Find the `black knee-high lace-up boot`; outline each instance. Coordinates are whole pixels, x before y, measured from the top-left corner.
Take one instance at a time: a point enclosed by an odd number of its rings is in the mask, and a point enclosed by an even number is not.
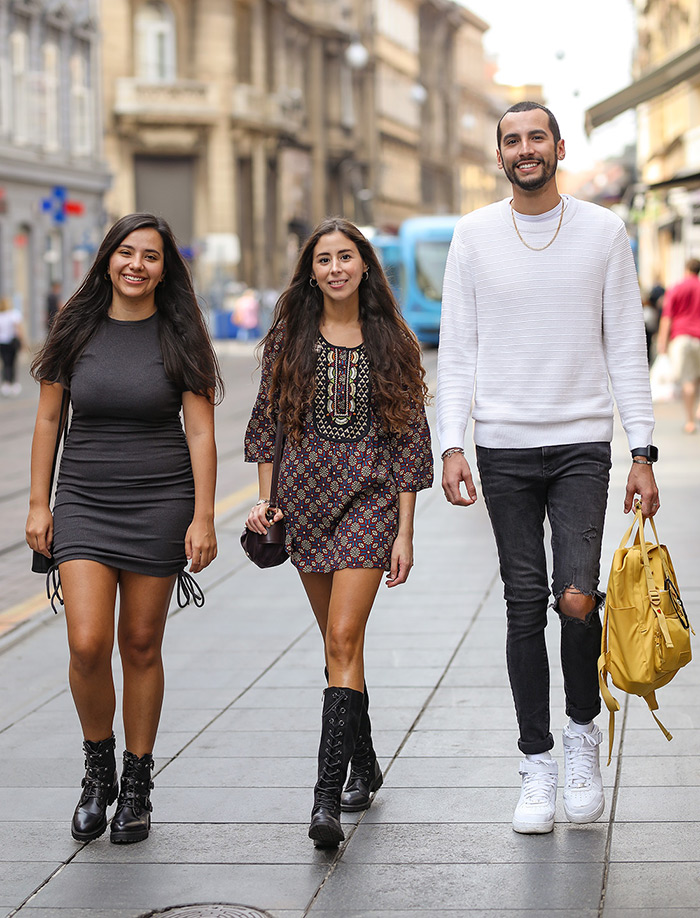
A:
[[[106,809],[117,798],[118,786],[115,757],[115,738],[113,733],[109,738],[98,742],[84,740],[83,745],[85,756],[85,776],[82,780],[82,793],[74,813],[71,828],[71,835],[78,841],[89,841],[103,834],[107,826]]]
[[[363,693],[346,687],[331,686],[324,691],[321,738],[318,759],[318,779],[314,789],[314,803],[308,835],[318,847],[335,847],[345,838],[340,823],[340,799],[350,759],[354,750],[363,704]]]
[[[356,743],[350,764],[350,775],[346,786],[341,796],[341,811],[354,812],[369,808],[372,801],[371,794],[377,791],[383,784],[383,775],[372,743],[371,722],[369,715],[369,695],[365,681],[364,686],[364,701]],[[323,672],[328,683],[328,670],[326,666]]]
[[[153,786],[151,775],[154,764],[152,755],[146,754],[140,758],[126,750],[123,755],[123,768],[116,812],[111,822],[110,841],[114,843],[131,843],[141,841],[147,838],[150,830],[152,805],[150,799],[150,792]]]
[[[370,807],[372,800],[370,795],[378,790],[383,785],[383,775],[373,746],[371,732],[371,723],[369,715],[369,696],[365,682],[364,693],[364,701],[360,721],[359,730],[350,765],[350,773],[347,784],[341,796],[341,811],[352,812],[364,810]]]

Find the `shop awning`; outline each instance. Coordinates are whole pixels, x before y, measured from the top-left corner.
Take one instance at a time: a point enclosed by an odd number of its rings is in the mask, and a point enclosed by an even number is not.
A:
[[[654,69],[646,73],[630,85],[586,110],[585,117],[585,127],[588,134],[595,128],[611,120],[624,112],[660,95],[687,80],[692,79],[700,80],[700,39],[683,52],[673,57]]]

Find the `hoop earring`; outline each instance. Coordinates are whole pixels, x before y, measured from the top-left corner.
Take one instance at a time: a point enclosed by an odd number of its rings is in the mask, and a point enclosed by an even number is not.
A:
[[[318,282],[312,275],[309,279],[309,284],[312,288],[316,288],[318,286]]]
[[[367,281],[369,277],[369,267],[364,273],[363,271],[362,278],[366,281]]]

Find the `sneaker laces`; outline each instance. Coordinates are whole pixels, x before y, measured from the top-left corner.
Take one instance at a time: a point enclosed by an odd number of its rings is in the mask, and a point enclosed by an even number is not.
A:
[[[578,744],[565,745],[566,769],[566,785],[571,788],[578,789],[583,789],[591,784],[597,760],[597,748],[600,742],[600,738],[597,732],[574,733],[567,730],[567,739],[580,739]]]
[[[527,771],[521,770],[522,780],[522,799],[526,804],[531,805],[548,804],[551,798],[552,791],[556,792],[557,780],[557,774],[549,771]]]

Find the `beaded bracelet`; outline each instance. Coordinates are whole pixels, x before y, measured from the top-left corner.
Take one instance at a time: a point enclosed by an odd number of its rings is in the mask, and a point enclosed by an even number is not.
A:
[[[449,457],[453,455],[458,453],[464,455],[464,449],[460,447],[452,447],[444,451],[441,455],[441,459],[444,460]]]

